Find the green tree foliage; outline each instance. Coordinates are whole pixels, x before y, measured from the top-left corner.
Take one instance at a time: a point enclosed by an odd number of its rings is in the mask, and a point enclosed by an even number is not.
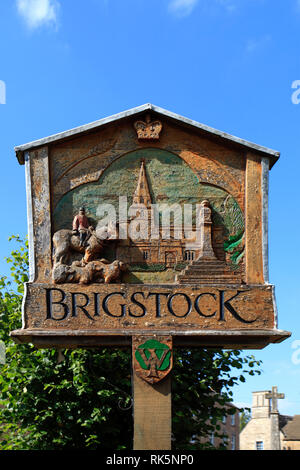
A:
[[[30,449],[46,450],[77,449],[132,449],[133,425],[132,418],[131,353],[129,349],[65,350],[38,350],[32,345],[17,345],[10,339],[10,332],[21,327],[21,310],[23,285],[27,280],[28,259],[27,242],[12,236],[18,247],[7,260],[11,267],[12,281],[5,277],[0,278],[0,339],[6,344],[6,363],[0,367],[0,450]],[[173,449],[193,449],[210,448],[209,444],[201,441],[215,431],[215,436],[222,435],[219,423],[224,415],[231,414],[233,409],[225,405],[232,400],[232,386],[245,380],[245,375],[259,373],[259,363],[251,356],[244,356],[238,351],[204,350],[197,349],[185,350],[177,349],[175,353],[172,396],[173,434]]]
[[[240,431],[242,431],[247,424],[251,419],[251,410],[248,408],[246,408],[241,412],[240,417]]]

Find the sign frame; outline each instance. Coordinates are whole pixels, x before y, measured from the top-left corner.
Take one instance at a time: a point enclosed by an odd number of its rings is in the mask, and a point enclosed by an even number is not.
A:
[[[172,335],[175,347],[213,347],[233,349],[261,349],[271,343],[281,342],[292,333],[278,329],[278,322],[274,286],[269,284],[268,261],[268,185],[269,171],[279,158],[278,152],[213,129],[150,104],[147,104],[84,126],[17,147],[15,151],[20,164],[25,164],[28,220],[30,273],[24,296],[22,329],[12,332],[11,336],[19,343],[33,342],[37,347],[94,347],[106,345],[131,346],[131,337],[138,335]],[[225,162],[233,160],[233,177],[227,169],[222,176],[212,172],[213,164],[208,172],[197,170],[204,183],[227,184],[234,193],[238,177],[235,167],[238,158],[243,158],[244,180],[240,181],[241,193],[237,196],[239,203],[244,197],[245,229],[245,274],[243,284],[237,282],[226,285],[222,276],[204,282],[192,283],[199,295],[208,294],[217,298],[218,293],[230,290],[234,298],[242,288],[254,292],[268,292],[268,299],[261,300],[261,306],[266,302],[272,303],[272,316],[255,329],[250,325],[251,321],[246,320],[242,327],[235,323],[222,328],[208,321],[203,328],[197,321],[190,326],[179,326],[174,323],[175,314],[168,328],[157,326],[152,322],[151,326],[133,327],[124,323],[107,328],[86,325],[84,306],[79,304],[83,318],[77,328],[69,327],[68,322],[62,326],[45,327],[45,322],[39,317],[38,308],[42,309],[42,314],[49,321],[49,312],[40,300],[35,306],[29,293],[40,285],[47,289],[66,290],[73,300],[79,290],[72,285],[50,283],[53,266],[53,208],[57,201],[53,195],[54,187],[60,192],[66,183],[70,192],[75,187],[97,180],[111,163],[134,150],[170,148],[182,158],[188,159],[188,145],[193,149],[189,151],[195,154],[201,143],[207,146],[206,159],[215,150]],[[73,177],[68,179],[64,160],[66,154],[69,159],[72,152],[82,161],[104,156],[102,166],[94,171],[90,169],[83,175],[74,173]],[[223,301],[227,315],[232,318],[231,308],[239,315],[242,311],[235,308],[227,297]],[[108,293],[116,288],[124,292],[127,284],[118,283],[108,287]],[[79,157],[82,150],[81,142],[87,138],[89,151]],[[171,287],[158,282],[154,288],[162,292]],[[180,294],[174,289],[168,297],[168,307],[172,306],[172,296]],[[122,131],[125,135],[124,142],[115,142]],[[143,289],[148,289],[149,296],[154,285],[143,284]],[[108,286],[102,284],[97,287],[95,295]],[[63,173],[58,184],[55,179],[58,172]],[[202,225],[209,230],[210,220]],[[172,141],[176,133],[180,136],[178,141]],[[85,294],[89,288],[84,285],[81,289]],[[77,316],[73,305],[73,319]],[[196,158],[202,158],[200,150]],[[187,295],[184,287],[181,295]],[[129,142],[128,147],[124,148],[125,142]],[[213,182],[209,179],[213,173]],[[92,145],[96,140],[98,145]]]

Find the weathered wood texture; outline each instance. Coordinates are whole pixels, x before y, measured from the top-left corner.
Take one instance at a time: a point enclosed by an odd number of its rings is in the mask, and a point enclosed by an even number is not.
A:
[[[167,376],[163,381],[154,385],[149,384],[137,376],[133,372],[132,381],[133,379],[134,405],[134,450],[171,450],[171,377]]]
[[[32,204],[32,216],[33,232],[34,241],[33,239],[34,252],[33,257],[35,282],[47,282],[51,276],[52,266],[52,245],[51,220],[49,168],[48,159],[48,147],[44,147],[30,153],[31,192]]]
[[[114,330],[110,331],[100,330],[59,330],[24,329],[13,331],[11,334],[16,342],[21,343],[33,342],[37,348],[75,348],[79,347],[84,348],[96,348],[101,346],[128,347],[131,345],[131,335],[146,334],[146,330]],[[274,329],[262,330],[198,330],[172,331],[168,332],[172,335],[174,347],[197,347],[231,349],[261,349],[272,343],[279,343],[283,341],[291,335],[288,331]],[[162,331],[153,329],[150,333],[160,335]]]
[[[247,154],[246,181],[246,199],[245,218],[246,240],[245,248],[246,258],[246,284],[264,284],[263,270],[262,227],[262,203],[261,180],[262,175],[261,168],[261,158],[251,154]]]
[[[162,286],[121,284],[80,286],[67,284],[60,285],[29,283],[27,287],[27,293],[25,301],[25,327],[31,329],[67,330],[101,330],[105,331],[123,330],[125,335],[127,331],[162,329],[166,335],[170,331],[190,331],[194,329],[209,330],[273,329],[275,325],[273,286],[246,286],[215,288],[210,286],[198,288],[194,286]]]

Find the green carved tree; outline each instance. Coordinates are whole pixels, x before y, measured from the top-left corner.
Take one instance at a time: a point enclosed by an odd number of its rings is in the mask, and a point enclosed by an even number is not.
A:
[[[0,450],[35,449],[41,450],[82,449],[132,449],[133,424],[132,419],[131,363],[130,350],[111,349],[83,350],[37,350],[31,345],[17,345],[10,339],[10,331],[21,327],[21,310],[23,283],[27,281],[28,258],[27,244],[18,237],[12,237],[19,246],[7,260],[11,267],[12,279],[0,277],[0,340],[6,344],[6,363],[0,366]],[[238,351],[205,350],[195,349],[191,351],[178,349],[175,353],[173,376],[173,449],[194,449],[211,448],[200,440],[215,432],[215,436],[222,435],[219,424],[224,415],[232,413],[232,408],[225,405],[232,400],[232,386],[245,380],[245,374],[259,374],[259,362],[252,357],[244,356]]]

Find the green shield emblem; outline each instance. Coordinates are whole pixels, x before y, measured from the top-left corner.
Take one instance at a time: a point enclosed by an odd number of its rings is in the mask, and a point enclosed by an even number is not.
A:
[[[138,346],[135,352],[135,358],[138,363],[140,367],[145,373],[140,375],[146,380],[152,383],[160,380],[166,376],[169,371],[171,367],[172,351],[168,345],[158,341],[154,339],[150,339]]]

